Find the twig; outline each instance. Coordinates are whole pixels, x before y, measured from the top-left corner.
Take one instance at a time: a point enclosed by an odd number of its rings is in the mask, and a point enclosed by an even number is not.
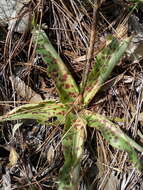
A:
[[[100,5],[100,0],[96,0],[96,1],[93,6],[94,6],[93,9],[93,20],[91,30],[90,38],[90,42],[87,54],[87,60],[83,73],[81,84],[81,94],[82,96],[86,85],[87,80],[90,66],[91,65],[91,61],[93,56],[94,48],[95,41],[97,32],[97,27],[96,29],[97,23],[97,11]]]

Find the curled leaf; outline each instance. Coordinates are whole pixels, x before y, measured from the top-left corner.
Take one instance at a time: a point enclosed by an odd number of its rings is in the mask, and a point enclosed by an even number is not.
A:
[[[19,130],[19,127],[24,123],[17,123],[13,126],[12,131],[13,138],[16,132],[18,128]]]

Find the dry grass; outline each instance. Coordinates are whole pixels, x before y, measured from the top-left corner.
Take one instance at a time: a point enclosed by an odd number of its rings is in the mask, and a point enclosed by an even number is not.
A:
[[[82,3],[78,0],[53,0],[47,1],[41,0],[36,3],[36,1],[32,1],[28,3],[28,11],[32,16],[35,12],[37,22],[46,24],[48,27],[47,33],[51,41],[67,64],[71,71],[76,77],[77,83],[81,82],[82,73],[86,64],[89,63],[89,71],[94,61],[94,57],[106,44],[106,39],[109,33],[120,39],[128,35],[128,20],[131,13],[129,7],[132,5],[122,0],[114,1],[100,1],[101,5],[95,18],[93,16],[93,2],[86,3]],[[32,120],[22,122],[20,129],[15,134],[15,136],[12,135],[12,126],[16,124],[12,122],[1,124],[0,141],[1,179],[0,183],[1,187],[6,183],[14,189],[57,189],[57,183],[58,172],[63,163],[63,159],[60,141],[62,127],[41,125]],[[45,72],[46,66],[42,61],[40,57],[35,58],[35,52],[31,40],[30,29],[20,34],[16,33],[12,30],[8,31],[6,26],[0,26],[0,82],[0,111],[1,115],[15,107],[30,100],[26,97],[19,95],[8,77],[15,75],[19,77],[31,88],[44,99],[49,92],[53,97],[57,97],[52,81],[47,76]],[[141,144],[143,143],[142,136],[142,118],[139,116],[142,111],[142,61],[135,63],[128,61],[126,56],[115,69],[109,81],[107,81],[104,87],[91,104],[89,109],[99,112],[115,121],[124,131],[134,138]],[[115,171],[115,175],[128,173],[130,177],[127,187],[121,189],[133,189],[134,184],[141,183],[142,174],[138,174],[129,161],[126,153],[114,149],[104,140],[99,132],[91,130],[87,134],[91,137],[87,139],[85,147],[85,154],[82,161],[83,184],[81,184],[81,189],[85,182],[91,189],[108,190],[108,180],[111,184],[116,179],[112,175]],[[11,147],[14,147],[20,157],[17,164],[11,168],[9,166],[9,152]],[[93,23],[96,24],[95,29],[96,35],[94,40],[90,43],[91,34],[94,27]],[[93,51],[88,58],[89,46]],[[119,183],[117,179],[115,186]]]

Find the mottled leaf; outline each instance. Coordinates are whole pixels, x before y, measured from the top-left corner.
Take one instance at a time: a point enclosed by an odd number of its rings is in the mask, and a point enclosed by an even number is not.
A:
[[[45,32],[41,30],[34,30],[33,33],[33,38],[36,43],[37,41],[37,50],[36,48],[37,53],[41,54],[45,63],[48,63],[48,73],[50,76],[54,81],[56,86],[59,93],[60,98],[63,103],[72,102],[74,101],[77,96],[78,96],[79,92],[78,88],[71,74],[57,52],[56,51],[49,40]]]
[[[49,118],[56,117],[58,120],[59,121],[63,122],[64,116],[66,113],[68,108],[64,105],[61,103],[57,103],[50,101],[45,101],[37,104],[28,104],[20,106],[14,109],[3,116],[0,117],[0,121],[14,120],[21,119],[35,119],[41,122],[49,121],[48,120]]]
[[[62,143],[63,147],[64,155],[65,160],[64,165],[61,169],[60,172],[59,186],[59,190],[63,190],[65,189],[69,190],[74,189],[78,189],[80,173],[80,160],[83,152],[85,137],[85,133],[86,121],[78,116],[76,120],[76,116],[71,113],[70,113],[66,119]]]
[[[127,38],[127,39],[120,43],[115,39],[113,39],[111,43],[97,55],[95,66],[94,64],[93,69],[89,75],[89,76],[85,90],[84,95],[84,104],[87,105],[92,100],[95,95],[99,90],[110,75],[112,71],[116,64],[117,64],[127,48],[130,42],[130,38]]]
[[[107,141],[114,147],[124,151],[128,152],[129,157],[135,166],[137,168],[141,170],[142,168],[141,164],[134,149],[134,148],[141,152],[143,152],[143,148],[139,145],[132,139],[129,137],[124,133],[122,131],[118,126],[114,124],[105,117],[99,114],[93,113],[91,111],[85,110],[82,113],[83,115],[87,120],[88,125],[99,130]]]

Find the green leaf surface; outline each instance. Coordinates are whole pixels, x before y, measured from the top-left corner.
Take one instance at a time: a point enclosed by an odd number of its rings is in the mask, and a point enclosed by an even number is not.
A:
[[[95,128],[100,131],[106,140],[114,147],[124,151],[128,152],[129,158],[138,169],[142,169],[142,167],[135,151],[134,148],[143,153],[143,148],[121,131],[119,127],[111,122],[105,117],[87,110],[81,110],[88,105],[95,95],[99,90],[107,79],[125,51],[130,41],[130,37],[121,43],[114,39],[112,41],[105,49],[97,55],[96,59],[96,63],[93,68],[89,76],[83,97],[83,105],[81,100],[82,98],[79,94],[79,90],[71,74],[57,52],[56,51],[49,40],[45,32],[41,30],[33,30],[33,39],[36,44],[37,42],[36,51],[42,56],[44,61],[48,64],[48,68],[47,73],[53,80],[58,91],[60,98],[60,102],[58,103],[54,101],[44,101],[37,104],[29,104],[23,105],[14,109],[10,112],[5,115],[0,117],[0,122],[2,121],[22,119],[35,119],[41,122],[49,121],[50,118],[55,117],[60,124],[64,124],[64,128],[63,132],[62,141],[63,152],[65,161],[63,166],[60,170],[59,175],[59,184],[58,190],[76,190],[79,188],[80,176],[80,161],[84,150],[85,132],[86,125]],[[14,132],[18,127],[20,126],[16,126]]]
[[[73,102],[78,95],[79,94],[79,90],[71,74],[57,52],[52,45],[47,36],[45,32],[41,30],[33,30],[33,38],[36,43],[37,43],[37,47],[36,49],[37,53],[41,54],[42,57],[46,64],[47,62],[48,66],[48,73],[55,83],[57,89],[59,93],[60,98],[63,103]]]
[[[78,116],[76,116],[71,113],[70,113],[66,119],[66,123],[65,124],[63,138],[62,142],[64,155],[65,160],[64,165],[61,169],[60,172],[59,186],[59,190],[65,190],[63,189],[72,190],[76,190],[78,189],[80,174],[80,160],[83,153],[84,148],[85,134],[86,121]]]
[[[93,67],[90,73],[89,74],[88,78],[87,83],[88,86],[94,84],[92,83],[96,83],[95,82],[100,75],[101,71],[102,73],[102,67],[103,69],[105,64],[106,66],[108,62],[111,57],[112,54],[115,50],[115,46],[116,48],[119,47],[119,41],[117,39],[113,38],[111,41],[109,38],[109,43],[107,39],[107,43],[108,45],[103,48],[98,54],[95,59],[95,64],[94,62]]]
[[[82,114],[83,114],[83,117],[87,119],[87,122],[89,126],[95,128],[99,130],[107,141],[114,147],[124,151],[128,152],[129,157],[130,159],[137,169],[141,170],[143,168],[140,162],[134,149],[134,148],[141,152],[143,152],[143,148],[139,145],[132,139],[129,137],[124,133],[122,131],[118,126],[114,124],[105,117],[99,114],[94,113],[90,112],[92,111],[84,110]]]
[[[57,103],[53,101],[44,101],[37,104],[28,104],[20,106],[7,113],[6,115],[0,117],[0,122],[9,120],[26,119],[35,119],[41,122],[45,122],[49,119],[53,117],[56,117],[58,121],[64,122],[64,116],[66,113],[68,109],[65,105],[61,103]]]
[[[130,38],[127,38],[127,39],[120,43],[119,43],[117,39],[113,39],[110,44],[99,53],[96,58],[96,62],[89,76],[85,90],[84,95],[84,104],[87,105],[92,100],[95,95],[100,89],[106,80],[107,80],[116,64],[118,64],[120,60],[120,59],[126,50],[130,42]]]

